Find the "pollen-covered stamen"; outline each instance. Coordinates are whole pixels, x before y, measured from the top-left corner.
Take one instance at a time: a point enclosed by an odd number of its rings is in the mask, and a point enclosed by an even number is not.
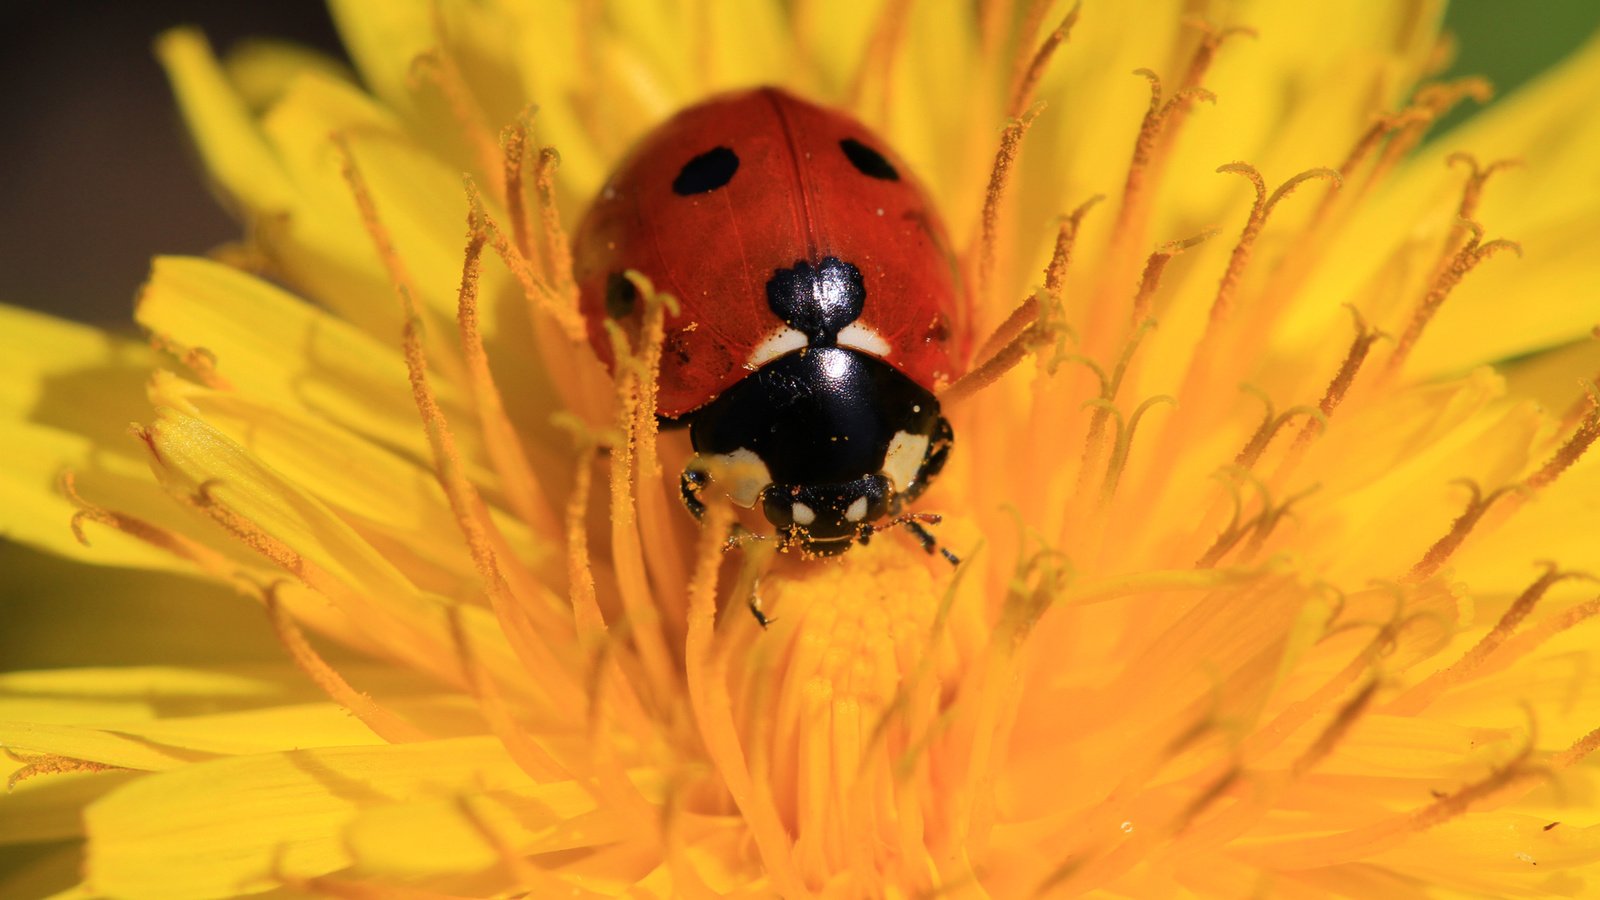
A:
[[[1136,136],[1111,239],[1108,270],[1114,276],[1103,280],[1101,294],[1090,306],[1089,339],[1098,341],[1105,325],[1116,320],[1110,314],[1117,306],[1111,295],[1118,280],[1117,274],[1132,269],[1136,249],[1145,239],[1150,209],[1163,172],[1169,149],[1189,108],[1197,101],[1215,102],[1215,95],[1195,83],[1187,83],[1164,102],[1161,79],[1154,71],[1142,67],[1133,73],[1148,79],[1151,90],[1150,101]],[[1196,78],[1203,76],[1205,65],[1196,70]]]
[[[1486,495],[1475,482],[1468,480],[1458,482],[1468,488],[1471,496],[1465,509],[1454,521],[1449,531],[1430,547],[1407,575],[1407,582],[1419,582],[1435,574],[1466,539],[1473,529],[1495,503],[1511,493],[1528,490],[1523,484],[1506,485]]]
[[[1386,366],[1386,374],[1392,377],[1400,370],[1428,324],[1456,286],[1480,263],[1502,250],[1510,250],[1520,256],[1522,248],[1516,242],[1504,239],[1483,241],[1483,228],[1475,222],[1464,220],[1462,224],[1469,230],[1470,236],[1463,246],[1440,269],[1398,340]]]
[[[572,275],[571,243],[562,223],[555,193],[555,176],[560,164],[560,155],[553,146],[540,147],[535,173],[535,188],[541,221],[540,248],[553,289],[570,304],[577,304],[577,288]]]
[[[1454,662],[1410,688],[1383,708],[1386,714],[1414,716],[1431,704],[1444,691],[1467,680],[1499,647],[1503,645],[1549,589],[1561,581],[1574,578],[1595,579],[1587,574],[1560,571],[1552,564],[1546,564],[1546,571],[1517,597],[1488,633]]]
[[[527,140],[534,109],[530,106],[513,123],[504,127],[499,135],[502,157],[502,175],[507,216],[511,223],[513,244],[525,258],[532,256],[529,219],[524,191],[523,169],[527,152]]]
[[[1419,90],[1412,103],[1400,111],[1377,116],[1372,123],[1357,139],[1337,169],[1343,190],[1326,193],[1312,216],[1303,241],[1299,242],[1293,264],[1286,267],[1276,289],[1281,292],[1290,292],[1307,270],[1308,264],[1327,243],[1320,238],[1337,223],[1336,209],[1341,214],[1355,208],[1373,186],[1409,151],[1432,123],[1466,98],[1488,99],[1489,86],[1480,79],[1463,79],[1458,81],[1426,86]],[[1371,161],[1381,146],[1385,151],[1375,162]]]
[[[982,208],[975,253],[977,258],[975,289],[968,298],[962,312],[967,321],[957,323],[957,327],[971,327],[976,306],[985,302],[990,295],[990,286],[995,268],[1001,207],[1009,184],[1011,173],[1024,137],[1043,108],[1036,105],[1009,121],[1004,130],[991,167]]]
[[[1206,241],[1220,233],[1220,229],[1209,229],[1201,233],[1188,238],[1164,243],[1148,256],[1133,301],[1132,321],[1136,328],[1150,319],[1154,295],[1160,284],[1162,274],[1172,258]]]
[[[63,471],[58,483],[62,492],[77,509],[69,523],[76,540],[85,547],[92,546],[82,525],[86,522],[94,522],[114,529],[195,564],[205,571],[225,578],[230,577],[237,566],[224,555],[192,539],[160,527],[137,517],[104,508],[86,501],[77,491],[74,471]]]
[[[434,85],[439,91],[451,115],[477,160],[480,171],[492,180],[492,189],[497,194],[504,192],[502,154],[492,129],[487,125],[488,117],[474,95],[453,55],[444,49],[443,25],[440,19],[440,7],[436,3],[433,8],[437,46],[420,54],[412,60],[408,75],[414,89],[424,80]]]
[[[1348,392],[1375,342],[1389,335],[1369,325],[1355,306],[1346,304],[1354,319],[1357,333],[1339,368],[1329,383],[1317,407],[1321,415],[1310,418],[1303,427],[1295,442],[1296,448],[1301,448],[1327,427],[1327,422]]]
[[[685,657],[685,675],[691,705],[706,752],[746,822],[775,888],[787,896],[805,896],[796,867],[792,840],[780,817],[769,780],[753,778],[733,715],[727,672],[729,661],[727,646],[716,646],[716,614],[722,537],[733,523],[732,509],[725,503],[709,504],[695,554],[694,578],[689,582]]]
[[[335,139],[342,156],[342,170],[372,240],[390,271],[403,314],[402,347],[414,399],[430,448],[435,476],[444,492],[494,612],[519,659],[529,672],[565,672],[554,656],[561,651],[563,624],[555,613],[549,593],[525,571],[490,518],[480,494],[466,475],[455,437],[438,403],[430,379],[422,335],[422,324],[407,275],[347,143]],[[564,691],[576,692],[576,685],[547,678],[542,686],[558,694]]]
[[[1031,106],[1037,86],[1060,45],[1066,41],[1079,16],[1082,0],[1076,0],[1056,28],[1046,35],[1040,46],[1024,66],[1019,68],[1013,74],[1008,94],[1009,100],[1006,113],[1008,118],[1017,119]],[[1028,15],[1036,17],[1031,28],[1024,28],[1020,35],[1026,40],[1031,40],[1032,33],[1043,14],[1044,3],[1034,3],[1028,11]],[[1019,66],[1026,57],[1018,53],[1016,59]]]
[[[1296,174],[1278,186],[1269,196],[1264,179],[1256,168],[1241,161],[1221,166],[1215,171],[1240,175],[1250,181],[1256,192],[1255,202],[1233,250],[1221,280],[1210,311],[1208,331],[1228,318],[1234,299],[1256,243],[1272,210],[1287,196],[1303,183],[1315,179],[1328,180],[1336,190],[1342,182],[1339,173],[1327,168],[1314,168]]]
[[[1576,428],[1562,445],[1525,483],[1530,490],[1540,490],[1553,482],[1568,468],[1577,461],[1600,436],[1600,380],[1587,385],[1589,390],[1587,414],[1579,421]]]
[[[656,292],[649,279],[632,270],[626,274],[638,290],[646,309],[637,347],[632,347],[615,321],[605,323],[616,361],[615,404],[617,426],[621,439],[611,448],[609,497],[612,564],[630,638],[638,651],[648,682],[637,686],[664,707],[675,680],[676,662],[668,644],[663,617],[667,602],[684,603],[682,594],[657,595],[647,573],[640,519],[640,443],[647,431],[653,440],[655,429],[655,388],[668,306],[677,309],[674,299]]]
[[[165,334],[151,333],[150,342],[153,349],[176,358],[205,386],[220,391],[231,391],[236,390],[231,382],[219,373],[216,368],[217,360],[213,352],[203,347],[186,347]]]
[[[1260,510],[1248,519],[1243,518],[1243,501],[1233,480],[1226,471],[1220,475],[1233,498],[1233,513],[1230,522],[1218,535],[1212,544],[1196,563],[1196,568],[1213,568],[1246,537],[1251,539],[1242,555],[1248,558],[1256,554],[1279,522],[1290,514],[1293,504],[1319,490],[1319,485],[1312,485],[1276,504],[1265,484],[1247,470],[1235,469],[1231,471],[1234,477],[1243,477],[1255,490],[1259,498]]]
[[[1059,305],[1064,303],[1064,292],[1065,276],[1084,216],[1106,198],[1103,194],[1096,194],[1087,199],[1060,221],[1051,259],[1045,270],[1045,287],[1051,301]]]
[[[1325,416],[1319,409],[1304,405],[1294,406],[1278,414],[1269,396],[1262,390],[1252,385],[1244,385],[1243,389],[1261,399],[1266,406],[1262,420],[1253,434],[1235,457],[1234,465],[1244,470],[1252,470],[1276,435],[1295,417],[1305,416],[1314,422],[1323,421]]]
[[[529,258],[522,254],[490,215],[486,211],[483,217],[490,247],[495,250],[522,288],[524,296],[535,317],[548,316],[558,327],[566,338],[574,344],[581,344],[587,341],[587,331],[582,317],[578,310],[576,296],[563,294],[539,276]]]
[[[35,777],[64,774],[80,774],[125,771],[135,771],[126,767],[54,754],[32,755],[19,754],[8,748],[0,748],[0,753],[22,766],[7,777],[5,790],[10,793],[19,784]]]
[[[557,534],[558,524],[555,515],[531,467],[521,438],[506,412],[502,395],[489,364],[478,321],[478,298],[482,250],[487,239],[482,200],[471,180],[466,179],[466,188],[469,202],[468,235],[458,296],[458,326],[469,387],[487,450],[512,509],[540,535]]]
[[[542,783],[572,778],[574,773],[533,740],[515,717],[491,675],[484,669],[469,641],[458,607],[450,607],[447,615],[451,640],[467,687],[497,738],[511,757],[529,776]]]
[[[1600,371],[1585,385],[1585,392],[1574,400],[1563,415],[1557,430],[1557,434],[1565,434],[1579,427],[1596,409],[1600,409]],[[1596,326],[1591,332],[1591,338],[1600,340],[1600,326]]]
[[[874,76],[880,82],[880,120],[886,117],[894,73],[909,25],[912,0],[888,0],[881,9],[846,93],[848,107],[860,109],[863,105],[868,87]]]
[[[1145,399],[1124,422],[1118,412],[1117,417],[1117,429],[1111,455],[1107,462],[1105,474],[1102,482],[1101,497],[1102,504],[1108,503],[1114,495],[1125,467],[1136,430],[1144,415],[1151,409],[1158,405],[1176,406],[1177,400],[1169,395],[1158,395]]]
[[[1398,127],[1392,130],[1363,187],[1363,191],[1381,180],[1416,148],[1433,124],[1463,101],[1470,98],[1481,104],[1487,102],[1493,95],[1492,86],[1483,78],[1469,77],[1451,81],[1424,85],[1418,88],[1412,101],[1396,119]]]
[[[285,612],[279,598],[280,582],[274,582],[261,590],[262,599],[274,632],[296,666],[333,701],[360,721],[382,739],[391,743],[402,743],[429,740],[432,736],[375,701],[370,695],[356,690],[314,649],[292,616]]]
[[[1001,376],[1043,346],[1058,342],[1071,331],[1064,316],[1064,278],[1084,215],[1103,199],[1103,195],[1095,195],[1060,220],[1052,257],[1045,271],[1045,291],[1043,297],[1037,293],[1028,296],[985,340],[972,358],[977,361],[961,378],[940,393],[941,403],[955,403],[998,381]],[[1046,367],[1053,372],[1054,363]]]

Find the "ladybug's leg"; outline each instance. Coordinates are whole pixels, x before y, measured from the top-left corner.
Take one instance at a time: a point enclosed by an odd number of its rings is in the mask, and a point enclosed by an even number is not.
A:
[[[934,537],[917,518],[905,517],[897,521],[915,536],[925,551],[931,554],[937,549],[942,556],[953,566],[958,566],[961,560],[949,549],[939,545]]]
[[[748,609],[755,618],[764,631],[775,619],[767,616],[762,609],[762,602],[759,588],[761,579],[757,575],[752,583],[751,589],[747,601]]]

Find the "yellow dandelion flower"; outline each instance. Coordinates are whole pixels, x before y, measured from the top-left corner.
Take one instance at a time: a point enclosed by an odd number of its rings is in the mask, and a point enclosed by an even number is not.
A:
[[[248,235],[207,258],[158,258],[137,304],[144,345],[12,309],[0,310],[6,455],[0,522],[9,538],[73,559],[21,558],[9,580],[50,579],[49,608],[6,612],[17,659],[0,678],[0,733],[11,790],[0,801],[0,836],[21,860],[0,893],[195,898],[278,892],[347,896],[1585,896],[1600,891],[1595,513],[1600,505],[1594,239],[1600,235],[1600,46],[1441,140],[1421,143],[1432,122],[1485,85],[1431,80],[1443,58],[1438,2],[1366,3],[1338,15],[1267,3],[578,3],[337,3],[332,4],[361,82],[300,52],[270,49],[219,61],[197,33],[174,31],[157,46],[211,180]],[[969,372],[943,393],[959,445],[920,509],[945,515],[938,537],[964,559],[955,571],[896,535],[825,562],[723,553],[729,510],[713,502],[702,530],[675,506],[684,435],[655,431],[654,380],[665,299],[646,292],[647,327],[610,378],[582,337],[565,233],[630,143],[675,110],[724,87],[772,84],[851,110],[883,133],[927,183],[959,247],[979,346]],[[770,629],[743,610],[757,573]]]

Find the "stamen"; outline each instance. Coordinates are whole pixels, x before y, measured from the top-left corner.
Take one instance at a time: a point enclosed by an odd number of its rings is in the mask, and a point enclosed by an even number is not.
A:
[[[1600,436],[1600,381],[1590,384],[1590,393],[1588,398],[1589,410],[1572,434],[1546,463],[1526,480],[1525,484],[1531,490],[1540,490],[1552,483],[1568,468],[1575,463]]]
[[[1302,184],[1313,179],[1328,180],[1336,191],[1341,182],[1340,174],[1328,168],[1315,168],[1299,173],[1284,182],[1268,196],[1264,180],[1256,168],[1242,161],[1219,166],[1216,172],[1237,174],[1249,180],[1255,188],[1256,199],[1224,272],[1211,308],[1208,329],[1219,324],[1228,317],[1236,293],[1256,242],[1263,229],[1269,214],[1281,200]]]
[[[1230,767],[1206,786],[1191,800],[1185,806],[1174,819],[1172,829],[1173,834],[1180,834],[1189,829],[1199,817],[1203,813],[1229,792],[1242,779],[1243,771],[1235,765]]]
[[[478,296],[481,268],[481,254],[487,237],[483,221],[482,199],[471,179],[464,180],[469,203],[468,235],[458,299],[458,324],[467,378],[486,448],[510,505],[522,520],[539,535],[546,538],[559,533],[560,526],[539,482],[533,472],[521,439],[506,413],[503,398],[490,367],[478,323]]]
[[[186,347],[164,334],[154,333],[150,335],[150,346],[157,351],[168,354],[180,361],[206,387],[220,391],[231,391],[235,389],[231,382],[216,371],[217,359],[213,352],[203,347]]]
[[[70,527],[77,541],[85,547],[91,546],[82,524],[87,521],[107,526],[195,564],[204,571],[227,579],[236,567],[226,556],[190,538],[130,515],[106,509],[86,501],[77,491],[74,471],[62,471],[58,484],[62,492],[77,509],[70,521]]]
[[[1032,67],[1032,63],[1038,60],[1038,53],[1030,60],[1021,50],[1034,45],[1053,0],[1029,0],[1015,31],[1014,51],[1003,55],[1009,56],[1011,65],[1005,96],[1015,98],[1019,96],[1020,86]],[[1014,107],[1019,110],[1029,105],[1030,100]],[[1076,12],[1076,7],[1082,4],[1076,3],[1069,16]]]
[[[525,200],[522,174],[528,133],[536,107],[529,107],[511,124],[502,129],[500,138],[503,162],[503,176],[508,219],[511,223],[514,246],[523,257],[531,257],[530,224]]]
[[[314,649],[291,615],[284,611],[278,596],[280,583],[274,582],[261,591],[264,605],[274,632],[296,666],[335,703],[350,713],[379,737],[392,744],[405,743],[427,740],[433,737],[376,702],[370,695],[356,690]]]
[[[1077,0],[1056,27],[1047,35],[1025,68],[1014,74],[1008,95],[1011,99],[1007,108],[1007,119],[1018,119],[1031,104],[1038,84],[1059,46],[1066,41],[1079,16],[1082,0]],[[1042,17],[1045,3],[1034,3],[1028,11],[1028,15]],[[1036,19],[1031,27],[1025,28],[1023,33],[1029,35],[1037,25]],[[1018,63],[1022,58],[1020,52],[1017,56]]]
[[[595,450],[595,442],[581,422],[569,416],[557,422],[573,431],[578,447],[573,486],[565,509],[565,526],[569,595],[578,637],[584,647],[600,646],[604,641],[607,626],[597,601],[592,560],[589,552],[587,518],[593,475],[590,463]]]
[[[1482,102],[1492,93],[1486,81],[1470,78],[1452,82],[1425,86],[1419,90],[1412,103],[1400,111],[1377,116],[1369,127],[1357,140],[1337,170],[1342,184],[1348,186],[1381,145],[1386,151],[1364,178],[1355,183],[1353,190],[1326,193],[1313,214],[1307,230],[1308,238],[1301,246],[1320,249],[1322,243],[1320,237],[1333,222],[1335,208],[1343,197],[1343,209],[1352,209],[1396,162],[1409,152],[1431,124],[1462,100],[1472,96]],[[1291,283],[1305,272],[1306,255],[1302,255],[1297,266],[1291,267]]]
[[[1566,433],[1573,430],[1600,408],[1600,373],[1598,373],[1588,382],[1584,383],[1585,392],[1575,399],[1563,415],[1556,433]],[[1591,330],[1591,338],[1600,340],[1600,325]]]
[[[1411,351],[1429,322],[1457,284],[1481,262],[1501,250],[1510,249],[1520,257],[1522,247],[1513,241],[1499,239],[1483,242],[1481,225],[1464,219],[1461,224],[1470,231],[1471,236],[1455,255],[1441,269],[1415,311],[1387,363],[1386,374],[1392,377],[1402,368]]]
[[[577,300],[577,289],[572,277],[573,270],[570,241],[562,223],[555,193],[555,174],[560,164],[560,157],[555,147],[541,147],[536,167],[535,186],[541,217],[541,249],[555,292],[575,307]]]
[[[1142,67],[1133,73],[1149,80],[1151,91],[1150,100],[1136,137],[1125,180],[1121,202],[1113,228],[1112,271],[1122,271],[1124,261],[1143,238],[1153,193],[1163,171],[1166,154],[1188,109],[1197,101],[1215,102],[1215,95],[1194,83],[1187,83],[1164,103],[1161,80],[1154,71]],[[1203,74],[1205,66],[1200,66],[1197,75]]]
[[[574,774],[542,748],[517,721],[501,695],[494,679],[484,668],[471,647],[458,607],[453,606],[447,611],[450,633],[461,670],[466,675],[466,685],[497,738],[520,768],[538,783],[572,779]]]
[[[1275,414],[1272,402],[1264,392],[1252,385],[1243,385],[1244,389],[1262,399],[1266,406],[1265,414],[1257,429],[1235,457],[1234,465],[1245,470],[1252,470],[1274,438],[1290,420],[1298,416],[1308,416],[1307,428],[1314,422],[1325,422],[1325,415],[1317,408],[1302,405],[1289,408],[1281,414]]]
[[[14,753],[7,747],[5,754],[17,762],[22,763],[22,767],[11,773],[6,780],[6,789],[8,793],[24,781],[41,776],[63,774],[93,773],[134,770],[128,767],[80,759],[54,754],[24,757]]]
[[[1447,689],[1463,682],[1506,642],[1520,623],[1526,618],[1550,587],[1561,581],[1577,577],[1590,577],[1574,573],[1558,571],[1553,564],[1547,564],[1546,571],[1518,596],[1489,632],[1455,662],[1431,675],[1408,690],[1385,707],[1385,713],[1414,717]]]
[[[508,545],[492,521],[477,489],[466,475],[452,429],[438,405],[429,377],[419,314],[403,268],[347,143],[337,137],[335,142],[342,155],[342,171],[360,209],[371,238],[395,275],[395,288],[403,313],[402,347],[413,395],[430,447],[436,478],[444,492],[493,610],[517,656],[530,673],[544,673],[540,686],[576,693],[576,687],[553,676],[566,670],[551,654],[561,641],[559,622],[540,604],[526,604],[512,593],[497,551],[505,551]],[[523,587],[524,597],[544,596],[542,589],[522,572],[513,572]],[[473,262],[473,254],[469,251],[468,266]]]
[[[1132,320],[1136,328],[1149,320],[1153,296],[1158,287],[1165,268],[1172,258],[1220,233],[1220,229],[1209,229],[1201,233],[1185,239],[1164,243],[1149,255],[1134,298]]]
[[[848,107],[858,109],[862,107],[870,77],[876,74],[881,82],[881,97],[880,118],[885,118],[892,89],[893,74],[909,23],[912,0],[888,0],[881,9],[846,93]]]
[[[1521,485],[1509,485],[1498,489],[1485,496],[1475,482],[1465,480],[1461,482],[1469,489],[1471,496],[1466,509],[1457,517],[1449,531],[1429,548],[1407,576],[1407,581],[1416,582],[1424,580],[1437,572],[1465,540],[1475,526],[1497,500],[1513,492],[1526,489]]]
[[[1020,303],[983,343],[973,358],[980,361],[940,394],[941,403],[956,403],[993,384],[1030,354],[1071,332],[1064,320],[1064,277],[1083,216],[1102,199],[1104,195],[1095,195],[1061,220],[1053,254],[1045,273],[1045,299],[1034,293]],[[1047,366],[1053,372],[1054,364]]]
[[[616,362],[616,420],[623,439],[610,449],[610,492],[612,563],[626,617],[641,658],[657,695],[664,695],[675,681],[676,665],[668,649],[662,621],[662,609],[648,579],[638,516],[636,458],[643,432],[655,430],[653,390],[658,371],[666,309],[672,298],[657,294],[649,280],[631,269],[627,274],[644,300],[645,314],[637,350],[630,348],[615,322],[607,322]]]
[[[993,384],[1042,346],[1053,342],[1052,329],[1044,327],[1038,316],[1041,308],[1035,295],[1020,305],[996,332],[996,336],[1015,327],[1017,322],[1026,320],[1030,316],[1034,319],[986,358],[940,392],[938,396],[941,404],[949,409]]]
[[[1596,728],[1559,753],[1553,755],[1550,759],[1550,766],[1555,769],[1567,768],[1581,761],[1586,757],[1600,748],[1600,728]],[[1546,830],[1553,826],[1546,826]]]
[[[1296,440],[1295,449],[1300,449],[1327,427],[1327,423],[1347,393],[1374,343],[1389,335],[1368,325],[1355,305],[1345,304],[1355,320],[1357,334],[1339,368],[1327,387],[1317,407],[1320,416],[1313,416],[1306,422]]]
[[[504,192],[502,153],[492,131],[486,124],[488,117],[474,96],[454,56],[445,50],[444,29],[438,4],[432,4],[436,46],[419,54],[412,62],[409,73],[413,83],[424,79],[437,87],[448,109],[477,159],[480,171],[494,181],[493,190],[497,193]]]
[[[1008,187],[1012,168],[1018,154],[1021,142],[1043,107],[1035,106],[1007,123],[993,161],[982,207],[977,251],[978,259],[975,292],[967,298],[965,314],[970,321],[956,324],[960,327],[970,327],[973,306],[987,302],[994,269],[1001,205]]]
[[[1105,199],[1104,194],[1096,194],[1082,203],[1070,214],[1061,220],[1051,260],[1047,267],[1045,275],[1045,288],[1052,301],[1059,305],[1064,304],[1064,283],[1065,275],[1083,218],[1092,208]]]
[[[484,211],[483,223],[488,235],[489,246],[497,253],[519,284],[536,320],[540,315],[547,316],[558,326],[565,337],[575,345],[587,342],[587,330],[582,316],[578,310],[575,296],[562,294],[538,276],[528,256],[523,255],[510,241],[489,213]]]
[[[690,582],[684,664],[691,707],[708,755],[745,820],[775,889],[784,896],[806,895],[796,869],[793,844],[779,816],[769,780],[753,780],[739,737],[738,728],[733,716],[727,678],[728,654],[715,646],[718,571],[722,561],[721,541],[734,519],[727,503],[710,503],[700,532],[693,578]]]
[[[1424,85],[1418,89],[1410,105],[1395,118],[1398,127],[1392,130],[1390,137],[1367,179],[1363,189],[1377,183],[1416,147],[1434,123],[1461,102],[1470,98],[1481,104],[1486,102],[1493,96],[1493,89],[1486,80],[1475,76],[1453,81]]]
[[[1101,491],[1101,503],[1108,503],[1114,496],[1126,463],[1131,447],[1132,440],[1138,425],[1147,411],[1159,404],[1177,406],[1177,399],[1168,395],[1158,395],[1145,399],[1134,411],[1124,424],[1118,416],[1118,426],[1112,454],[1108,461]]]

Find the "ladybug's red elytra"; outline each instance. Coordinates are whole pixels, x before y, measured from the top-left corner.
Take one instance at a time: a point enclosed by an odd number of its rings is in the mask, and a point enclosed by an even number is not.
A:
[[[642,312],[626,270],[637,270],[680,301],[680,310],[667,318],[657,408],[665,424],[687,424],[695,455],[681,476],[682,500],[698,519],[715,471],[732,504],[763,512],[783,547],[823,556],[841,553],[889,520],[908,525],[931,550],[932,537],[901,510],[926,489],[949,457],[954,435],[934,393],[953,373],[949,333],[957,299],[957,272],[946,233],[923,190],[885,144],[857,120],[772,87],[719,96],[683,111],[645,136],[620,165],[586,215],[575,237],[574,263],[591,344],[608,367],[614,361],[604,323],[609,317],[636,331]]]

